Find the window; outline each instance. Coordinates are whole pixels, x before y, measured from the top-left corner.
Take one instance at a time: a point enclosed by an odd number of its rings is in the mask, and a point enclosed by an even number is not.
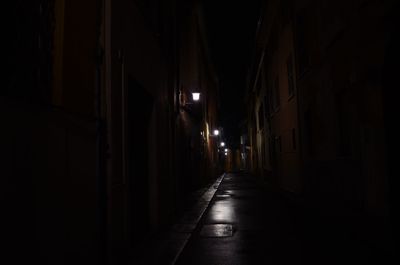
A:
[[[278,75],[275,79],[273,86],[272,93],[272,97],[273,103],[272,101],[273,108],[274,112],[275,110],[276,112],[280,105],[280,101],[279,84],[279,80]]]
[[[262,162],[262,167],[265,168],[266,168],[266,145],[263,139],[261,146],[261,150]]]
[[[345,101],[345,97],[342,93],[335,96],[338,124],[338,143],[337,148],[338,146],[338,151],[337,151],[339,156],[347,156],[351,155],[351,123],[349,115],[349,110],[346,105],[349,104]]]
[[[270,42],[270,52],[273,54],[278,48],[278,27],[277,23],[274,23],[274,27],[273,25],[272,30]]]
[[[259,130],[262,130],[264,126],[264,113],[263,104],[261,104],[258,111],[258,120]]]
[[[268,63],[270,60],[268,53],[266,53],[265,58],[263,63],[264,63],[263,69],[264,69],[263,75],[264,77],[264,83],[266,88],[264,96],[264,115],[268,118],[271,112],[271,102],[269,101],[270,99],[270,91],[271,87],[268,68]]]
[[[305,111],[304,118],[305,132],[305,136],[306,144],[308,155],[313,156],[314,154],[314,149],[313,140],[314,134],[313,136],[313,131],[312,114],[311,109],[307,109],[309,110]]]
[[[307,44],[308,42],[307,30],[309,30],[310,26],[307,20],[308,19],[307,14],[298,14],[296,18],[296,36],[298,60],[298,69],[299,75],[301,75],[305,73],[309,66],[309,56]]]
[[[135,0],[135,2],[145,21],[147,25],[154,33],[159,34],[161,33],[161,29],[162,25],[161,20],[162,13],[161,12],[161,2],[158,0]]]
[[[280,4],[280,14],[282,30],[290,21],[291,3],[289,0],[282,0]]]
[[[282,152],[282,143],[281,136],[279,136],[277,138],[276,137],[277,145],[279,152]]]
[[[10,1],[7,5],[7,10],[11,15],[7,19],[10,28],[3,33],[4,37],[3,45],[6,44],[2,58],[4,62],[5,59],[6,71],[2,76],[2,85],[0,91],[0,96],[22,99],[34,103],[48,104],[51,102],[52,84],[53,57],[52,53],[55,38],[53,29],[55,8],[49,1],[39,0],[41,1],[25,1],[23,5],[21,1]]]
[[[296,150],[296,135],[295,128],[293,128],[292,131],[292,146],[293,150]]]
[[[293,58],[292,54],[290,54],[287,59],[287,63],[286,61],[287,67],[288,85],[288,90],[289,98],[291,98],[294,94],[294,85],[293,68]]]

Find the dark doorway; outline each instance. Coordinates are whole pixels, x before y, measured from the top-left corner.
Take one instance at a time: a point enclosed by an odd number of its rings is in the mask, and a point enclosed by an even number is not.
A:
[[[129,203],[129,216],[130,240],[133,247],[137,247],[142,241],[149,231],[149,129],[151,116],[153,105],[153,98],[135,79],[128,77],[126,89],[126,107],[127,115],[126,120],[127,176]]]
[[[398,48],[400,44],[398,36],[398,28],[395,23],[398,19],[398,13],[394,10],[398,10],[399,5],[396,1],[395,7],[387,14],[386,23],[386,34],[387,40],[385,47],[385,60],[382,73],[383,89],[384,121],[385,127],[386,153],[387,195],[391,234],[396,229],[397,232],[398,230],[399,217],[398,219],[399,206],[398,202],[399,200],[398,189],[400,185],[398,179],[399,174],[398,157],[399,135],[399,128],[397,123],[398,117],[398,64],[400,57]],[[398,245],[398,237],[396,237],[397,243]]]

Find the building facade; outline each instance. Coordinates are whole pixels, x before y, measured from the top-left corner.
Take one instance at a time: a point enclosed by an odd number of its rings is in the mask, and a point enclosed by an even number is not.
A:
[[[13,219],[8,223],[22,234],[34,233],[22,248],[30,250],[42,264],[122,264],[133,255],[139,255],[148,240],[178,217],[188,195],[216,178],[218,161],[216,142],[210,137],[210,131],[217,126],[218,84],[207,49],[207,40],[202,19],[201,6],[197,1],[97,1],[54,0],[50,1],[33,1],[29,4],[11,3],[9,9],[12,15],[27,18],[16,21],[8,33],[15,43],[10,43],[9,70],[6,89],[1,95],[1,106],[6,126],[2,142],[5,165],[6,198],[14,201],[6,212],[11,215],[18,207],[21,213],[15,216],[19,223],[12,226]],[[191,101],[191,92],[200,92],[200,102]],[[11,249],[21,249],[20,242],[15,242]]]
[[[266,1],[259,22],[253,62],[249,70],[247,91],[248,127],[251,149],[251,170],[281,188],[303,198],[308,202],[328,212],[343,215],[356,212],[369,217],[364,220],[380,223],[373,232],[364,231],[368,234],[375,233],[379,237],[387,236],[385,225],[390,217],[389,206],[392,200],[389,192],[390,174],[388,170],[388,147],[385,136],[390,127],[385,121],[390,114],[385,111],[385,89],[384,69],[387,64],[387,46],[392,35],[390,23],[394,1],[337,1],[333,2],[307,1]]]
[[[248,90],[247,97],[249,133],[251,141],[252,161],[252,170],[256,173],[267,176],[269,180],[279,185],[286,190],[293,192],[301,191],[299,163],[300,157],[299,149],[298,118],[298,95],[296,90],[293,24],[290,19],[291,11],[287,3],[272,0],[265,9],[265,13],[260,20],[259,26],[257,30],[257,36],[254,62],[248,77]]]

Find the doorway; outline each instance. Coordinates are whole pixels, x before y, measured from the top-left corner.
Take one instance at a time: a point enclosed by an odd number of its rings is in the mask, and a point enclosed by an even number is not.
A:
[[[150,187],[149,178],[149,129],[154,101],[152,95],[140,84],[133,77],[128,77],[126,89],[126,114],[126,151],[127,161],[126,165],[127,169],[128,198],[129,216],[129,236],[131,245],[136,249],[147,235],[149,230],[149,191]]]

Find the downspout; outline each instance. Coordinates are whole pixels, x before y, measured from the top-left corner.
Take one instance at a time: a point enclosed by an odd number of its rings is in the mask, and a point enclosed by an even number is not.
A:
[[[96,20],[95,31],[96,35],[95,66],[95,115],[96,123],[95,121],[96,139],[96,176],[97,184],[96,182],[97,194],[97,209],[96,213],[97,217],[97,240],[98,240],[97,244],[99,264],[106,265],[108,256],[107,251],[107,181],[105,171],[103,167],[104,163],[103,159],[105,158],[104,151],[104,134],[105,124],[102,118],[102,98],[101,96],[103,56],[104,52],[102,45],[102,25],[103,20],[104,4],[103,0],[98,0],[96,7]]]

